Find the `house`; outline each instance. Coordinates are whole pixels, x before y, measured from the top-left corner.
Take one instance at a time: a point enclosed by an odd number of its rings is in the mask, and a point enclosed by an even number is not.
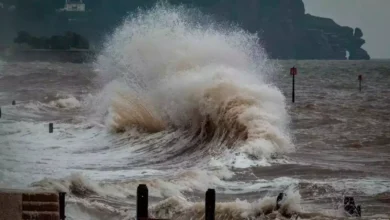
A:
[[[85,12],[85,3],[84,5],[83,0],[65,0],[65,6],[61,11],[78,12]]]

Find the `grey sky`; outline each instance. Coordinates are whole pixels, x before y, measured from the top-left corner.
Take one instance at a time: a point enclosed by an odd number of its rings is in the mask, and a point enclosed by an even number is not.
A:
[[[318,16],[332,18],[337,23],[344,26],[356,27],[360,27],[364,34],[363,38],[367,41],[363,48],[366,49],[372,58],[390,58],[390,0],[303,0],[305,4],[306,12],[307,13]]]

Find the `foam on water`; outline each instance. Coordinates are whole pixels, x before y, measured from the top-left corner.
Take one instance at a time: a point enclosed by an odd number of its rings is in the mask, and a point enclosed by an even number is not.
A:
[[[68,108],[66,109],[73,108],[79,108],[81,107],[81,103],[76,98],[72,96],[69,96],[65,98],[61,98],[57,100],[52,101],[48,104],[51,106],[59,108]]]

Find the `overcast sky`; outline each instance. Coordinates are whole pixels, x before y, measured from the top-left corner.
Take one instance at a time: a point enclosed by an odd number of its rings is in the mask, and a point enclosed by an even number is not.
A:
[[[303,0],[305,4],[306,13],[319,16],[332,18],[337,23],[344,26],[349,26],[353,28],[358,27],[362,29],[366,43],[362,48],[366,49],[372,58],[390,58],[390,0]]]

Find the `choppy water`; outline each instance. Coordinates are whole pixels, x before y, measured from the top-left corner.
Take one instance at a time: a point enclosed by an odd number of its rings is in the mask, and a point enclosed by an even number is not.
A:
[[[0,103],[2,110],[0,125],[0,187],[11,188],[42,188],[68,192],[66,214],[69,219],[129,219],[134,217],[136,187],[141,183],[147,183],[152,199],[151,214],[157,217],[179,219],[202,218],[203,207],[202,202],[206,188],[215,188],[217,192],[217,219],[276,219],[282,214],[297,212],[304,219],[333,219],[346,217],[340,208],[344,195],[354,196],[357,203],[362,205],[362,215],[368,219],[389,219],[390,211],[390,60],[358,61],[268,61],[253,36],[235,29],[220,29],[210,25],[197,26],[183,9],[157,7],[154,11],[144,12],[125,22],[107,42],[106,48],[94,64],[46,63],[0,63]],[[279,192],[287,192],[284,211],[269,214]],[[299,72],[296,78],[296,103],[291,103],[291,77],[288,73],[291,66],[296,66]],[[363,74],[363,90],[359,93],[357,77]],[[52,121],[55,125],[54,133],[48,134],[48,125]],[[12,100],[16,100],[16,106],[11,105]]]

